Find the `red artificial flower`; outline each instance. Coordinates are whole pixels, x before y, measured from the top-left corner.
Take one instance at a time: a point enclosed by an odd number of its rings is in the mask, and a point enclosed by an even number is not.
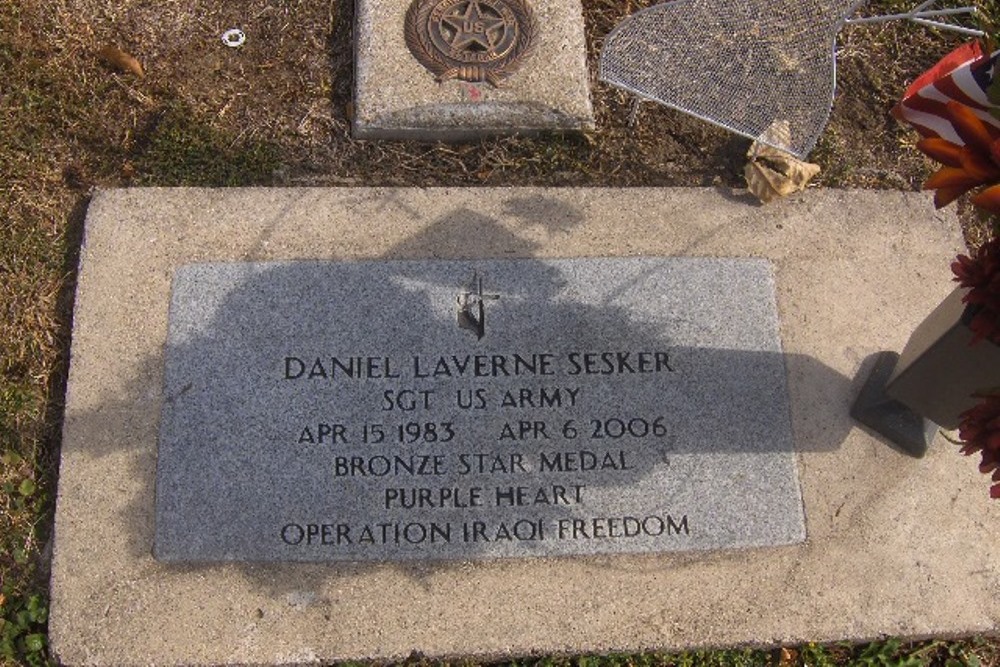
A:
[[[982,458],[979,468],[982,473],[991,475],[992,483],[990,491],[991,498],[1000,500],[1000,394],[985,396],[981,403],[962,413],[958,436],[963,442],[961,452],[967,456],[980,451]]]
[[[935,190],[935,207],[940,208],[948,205],[964,193],[984,185],[989,186],[973,199],[973,204],[1000,214],[1000,130],[983,122],[970,108],[956,101],[949,101],[946,105],[948,115],[953,127],[964,142],[960,145],[938,137],[923,139],[917,143],[917,149],[944,165],[924,183],[924,189]]]
[[[995,185],[986,188],[972,198],[972,203],[978,207],[989,211],[995,214],[1000,214],[1000,185]]]
[[[972,307],[972,318],[969,325],[973,333],[973,343],[986,339],[1000,346],[1000,236],[986,243],[972,256],[959,255],[951,266],[957,282],[969,290],[962,300]]]

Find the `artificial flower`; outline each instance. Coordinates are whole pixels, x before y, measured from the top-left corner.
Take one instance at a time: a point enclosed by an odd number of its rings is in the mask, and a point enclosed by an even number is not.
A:
[[[971,307],[972,316],[969,326],[973,333],[973,344],[985,339],[1000,345],[1000,236],[982,245],[972,256],[959,255],[952,264],[955,280],[963,287],[969,290],[962,300]]]
[[[913,125],[925,138],[917,143],[917,149],[943,165],[924,183],[924,190],[934,190],[935,207],[942,208],[968,192],[975,191],[971,199],[972,205],[1000,217],[1000,127],[983,120],[982,113],[951,98],[941,107],[940,102],[950,98],[948,91],[963,90],[956,80],[973,81],[982,86],[985,77],[984,93],[999,69],[996,65],[996,54],[974,41],[956,50],[910,86],[903,100],[893,112],[898,118]],[[968,325],[972,333],[972,344],[981,344],[984,339],[1000,346],[1000,236],[993,239],[968,256],[960,254],[951,265],[956,279],[967,291],[963,298]],[[1000,500],[1000,387],[982,388],[972,396],[982,401],[960,415],[959,434],[964,455],[981,454],[980,471],[991,476],[990,497]],[[947,121],[954,133],[946,132],[953,141],[937,136],[944,130],[939,121]],[[995,111],[999,106],[994,101],[987,105]]]
[[[916,144],[919,150],[944,165],[924,183],[924,189],[935,190],[935,207],[940,208],[948,205],[964,193],[984,185],[989,186],[982,194],[992,191],[1000,182],[1000,130],[983,122],[970,108],[956,101],[949,101],[946,105],[948,115],[952,125],[965,145],[961,145],[938,137],[923,139]],[[1000,213],[1000,190],[983,198],[984,208],[991,210],[994,205]]]
[[[996,215],[1000,215],[1000,185],[994,185],[983,190],[973,197],[972,202],[975,206],[991,212]]]
[[[966,455],[981,452],[980,472],[992,475],[992,485],[990,491],[991,498],[1000,499],[1000,394],[985,396],[983,401],[961,414],[959,437],[963,441],[961,452]]]

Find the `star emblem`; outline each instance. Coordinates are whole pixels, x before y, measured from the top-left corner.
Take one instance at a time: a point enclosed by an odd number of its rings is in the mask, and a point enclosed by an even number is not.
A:
[[[456,79],[471,82],[485,82],[497,87],[515,70],[520,61],[533,52],[538,26],[528,0],[413,0],[406,14],[404,29],[405,41],[412,55],[433,74],[439,83]]]
[[[484,13],[480,7],[478,0],[470,0],[466,6],[463,13],[460,7],[443,16],[441,20],[452,28],[456,32],[451,42],[451,47],[458,50],[466,49],[473,45],[478,45],[483,50],[490,51],[496,46],[496,39],[490,34],[505,23],[503,19]]]

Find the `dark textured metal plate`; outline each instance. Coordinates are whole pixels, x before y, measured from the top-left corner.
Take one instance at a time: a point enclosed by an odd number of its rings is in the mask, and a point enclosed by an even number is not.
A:
[[[457,79],[473,82],[487,82],[496,87],[512,73],[533,48],[538,26],[532,11],[525,0],[414,0],[407,12],[405,24],[405,37],[408,48],[417,60],[436,75],[438,81]]]

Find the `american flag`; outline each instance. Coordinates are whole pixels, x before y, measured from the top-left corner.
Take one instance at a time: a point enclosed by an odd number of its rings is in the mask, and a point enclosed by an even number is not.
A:
[[[992,115],[988,110],[1000,108],[989,101],[986,91],[992,81],[1000,55],[1000,49],[987,56],[979,42],[970,42],[951,52],[933,67],[918,78],[908,87],[901,102],[894,107],[892,111],[894,117],[911,125],[924,137],[940,137],[959,145],[965,144],[952,125],[946,112],[946,103],[953,100],[968,107],[985,122],[992,135],[1000,139],[1000,120]]]

